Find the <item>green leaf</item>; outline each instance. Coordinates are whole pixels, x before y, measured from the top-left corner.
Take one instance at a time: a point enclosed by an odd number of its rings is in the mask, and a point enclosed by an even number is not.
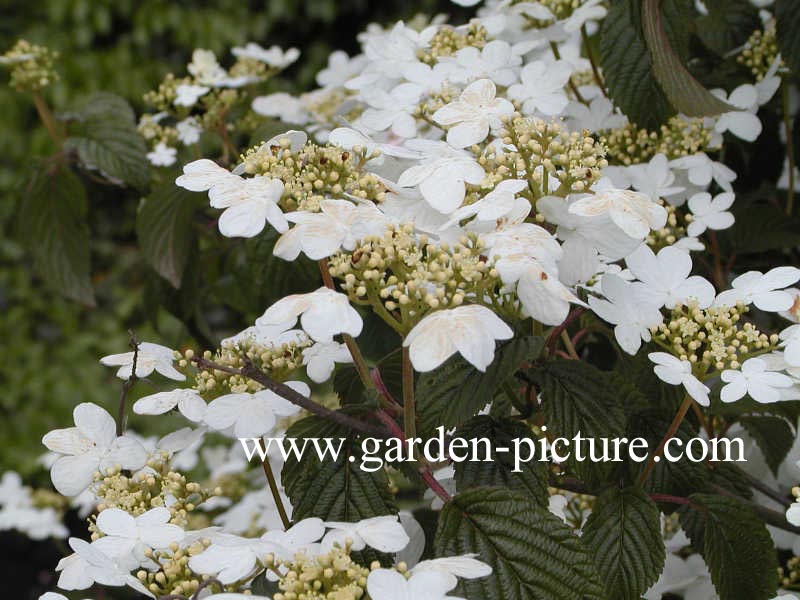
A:
[[[757,443],[763,454],[769,467],[776,476],[779,467],[793,446],[795,438],[794,432],[790,424],[782,418],[774,416],[754,416],[750,417],[741,417],[740,423]]]
[[[521,472],[517,473],[513,472],[515,468],[513,454],[513,439],[530,439],[533,443],[537,442],[529,427],[521,422],[506,418],[497,419],[490,416],[481,415],[473,418],[456,431],[456,436],[468,440],[485,438],[490,441],[491,450],[489,454],[491,461],[483,461],[485,450],[483,444],[478,444],[480,460],[468,460],[455,463],[455,476],[457,490],[464,490],[472,487],[487,486],[507,487],[527,492],[537,503],[544,507],[548,505],[548,483],[549,465],[536,457],[531,461],[520,465]],[[497,451],[502,447],[509,451]]]
[[[709,13],[701,16],[695,21],[697,34],[705,45],[717,55],[722,56],[745,43],[753,31],[761,27],[758,11],[749,0],[706,0],[705,5]]]
[[[43,164],[24,190],[19,217],[20,234],[33,256],[36,269],[48,286],[69,298],[90,306],[95,305],[94,294],[90,278],[90,241],[87,220],[88,203],[84,187],[78,177],[66,167],[60,166],[54,170]]]
[[[688,498],[692,503],[691,511],[703,527],[703,555],[710,572],[712,581],[721,600],[768,600],[776,595],[778,581],[776,552],[770,536],[764,524],[747,504],[729,497],[707,494],[693,494]]]
[[[170,182],[155,191],[144,199],[137,214],[136,227],[141,249],[147,262],[163,277],[169,281],[176,289],[180,287],[185,267],[191,251],[195,244],[196,238],[193,227],[193,215],[195,210],[204,203],[202,196],[186,191]]]
[[[613,101],[631,121],[644,128],[655,129],[675,113],[669,102],[653,76],[650,59],[641,30],[641,18],[638,0],[615,0],[610,6],[601,28],[599,47],[599,57],[609,94]]]
[[[627,395],[636,391],[621,385],[615,374],[602,371],[587,363],[576,360],[557,360],[546,363],[529,374],[539,389],[549,434],[570,439],[579,433],[585,438],[611,438],[624,436],[626,420],[624,410]],[[574,451],[566,462],[581,477],[598,479],[616,463],[596,463],[576,461]],[[602,444],[597,440],[598,450]]]
[[[544,344],[541,337],[528,336],[521,338],[516,338],[497,348],[494,360],[483,373],[467,362],[459,355],[453,357],[433,372],[421,374],[418,378],[415,390],[421,431],[429,433],[442,424],[446,429],[462,424],[493,399],[502,384],[516,372],[524,362],[537,358]]]
[[[603,597],[603,591],[591,560],[578,539],[563,522],[524,493],[507,489],[487,487],[473,489],[460,493],[445,505],[441,513],[434,543],[434,550],[437,557],[477,553],[478,559],[492,566],[492,574],[484,578],[463,581],[462,586],[468,600],[528,600],[532,599],[563,600],[577,600]]]
[[[800,0],[776,0],[774,13],[776,20],[777,41],[783,58],[790,67],[795,77],[800,71]]]
[[[342,405],[358,404],[366,401],[370,402],[374,399],[365,395],[365,389],[357,370],[354,365],[343,365],[337,367],[333,381],[334,390],[338,395]],[[400,400],[402,396],[402,371],[401,352],[398,348],[380,360],[376,365],[385,386],[395,399]]]
[[[639,600],[641,596],[659,577],[665,561],[665,549],[660,529],[660,513],[654,502],[638,487],[629,487],[624,489],[614,488],[608,490],[597,498],[594,508],[583,529],[582,540],[594,560],[598,573],[602,573],[607,596],[616,600]]]
[[[103,93],[92,97],[80,110],[66,115],[73,121],[70,135],[65,142],[65,148],[76,152],[83,166],[90,170],[96,170],[112,182],[128,184],[138,189],[144,189],[149,185],[150,167],[146,155],[146,144],[137,131],[133,112],[124,100],[110,94]]]
[[[800,219],[789,217],[781,210],[771,205],[757,204],[736,212],[734,225],[728,230],[719,233],[719,240],[738,254],[755,254],[783,248],[791,248],[800,245]]]
[[[336,445],[340,437],[345,439],[341,453],[335,461],[329,453],[321,462],[310,443],[300,462],[293,455],[287,459],[281,473],[282,482],[293,507],[293,519],[298,520],[311,517],[318,517],[324,520],[352,522],[371,517],[397,513],[385,469],[369,472],[361,468],[362,454],[361,445],[348,429],[316,416],[309,416],[295,423],[287,430],[286,438],[297,438],[300,445],[305,438],[318,438],[324,443],[324,438],[331,438]]]
[[[689,72],[674,49],[664,29],[660,7],[661,0],[644,0],[642,10],[643,33],[652,61],[652,71],[653,75],[673,107],[679,112],[691,117],[711,116],[739,109],[724,102],[705,89]]]

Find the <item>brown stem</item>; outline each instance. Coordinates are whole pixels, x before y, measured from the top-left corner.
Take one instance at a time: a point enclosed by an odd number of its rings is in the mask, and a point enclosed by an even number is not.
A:
[[[677,431],[690,407],[694,401],[690,395],[686,394],[684,400],[674,418],[669,428],[661,440],[655,451],[650,457],[639,479],[639,484],[643,486],[653,469],[656,463],[656,458],[660,458],[666,444],[674,435]]]
[[[414,371],[410,359],[409,347],[404,346],[402,349],[402,381],[403,403],[404,427],[404,433],[406,438],[412,438],[416,437],[416,419],[414,389]]]
[[[666,494],[652,493],[648,496],[655,502],[662,502],[683,505],[691,505],[691,503],[688,499],[681,497]]]
[[[47,131],[49,136],[55,145],[60,147],[63,141],[57,124],[53,115],[44,99],[39,92],[35,92],[33,95],[33,101],[38,114]]]
[[[561,332],[560,336],[570,358],[575,360],[579,360],[579,357],[571,340],[565,328]]]
[[[789,524],[786,519],[785,514],[780,512],[743,499],[726,489],[716,484],[711,483],[709,487],[714,490],[717,494],[729,497],[737,500],[753,509],[760,517],[765,522],[773,526],[796,534],[800,534],[800,527]]]
[[[576,307],[569,313],[564,322],[553,329],[548,337],[546,344],[547,348],[552,352],[561,333],[563,331],[575,320],[581,316],[585,310],[581,307]]]
[[[118,406],[116,429],[116,433],[117,437],[122,436],[124,432],[125,411],[127,402],[127,397],[130,391],[137,381],[137,375],[136,375],[138,359],[138,352],[139,348],[137,339],[133,331],[129,329],[129,344],[133,351],[132,371],[130,376],[123,384]]]
[[[242,375],[259,383],[263,386],[290,402],[316,415],[357,431],[379,437],[386,437],[386,431],[343,413],[335,411],[316,403],[285,384],[276,381],[248,361],[243,368],[237,369],[218,364],[201,357],[194,356],[192,360],[200,369],[214,369],[231,374]]]
[[[268,457],[261,463],[272,495],[282,523],[285,531],[289,529],[291,522],[288,516],[282,500],[278,486]],[[263,446],[263,442],[259,437],[259,444]],[[266,448],[264,448],[265,454],[266,457]]]
[[[608,97],[605,87],[605,83],[599,71],[596,58],[592,50],[587,30],[585,25],[581,25],[581,34],[584,45],[586,49],[586,52],[590,62],[595,81],[602,92],[604,96]]]

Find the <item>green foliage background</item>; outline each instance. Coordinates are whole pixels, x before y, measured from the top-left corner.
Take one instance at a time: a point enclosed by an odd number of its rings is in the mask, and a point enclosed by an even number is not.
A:
[[[139,338],[179,346],[190,338],[178,320],[146,298],[145,280],[150,276],[137,248],[134,226],[138,198],[135,192],[97,185],[88,189],[96,309],[85,308],[52,292],[37,278],[16,234],[21,185],[27,170],[35,168],[34,157],[48,156],[54,150],[28,96],[0,84],[0,316],[0,378],[4,389],[0,404],[0,448],[0,472],[12,468],[30,476],[37,470],[36,458],[43,450],[39,439],[48,430],[68,422],[71,409],[78,402],[94,402],[110,408],[115,404],[118,387],[110,370],[98,365],[99,356],[126,350],[129,328],[134,328]],[[103,90],[124,96],[139,113],[143,109],[142,94],[157,85],[168,72],[182,74],[194,48],[208,48],[225,58],[230,47],[252,41],[265,45],[297,46],[303,52],[300,62],[271,83],[275,90],[298,91],[313,86],[314,76],[335,48],[357,53],[356,34],[371,21],[383,22],[458,8],[443,0],[424,0],[377,2],[369,0],[227,0],[203,1],[127,0],[5,0],[0,25],[0,49],[4,51],[20,38],[58,50],[60,80],[44,94],[57,113],[92,91]]]

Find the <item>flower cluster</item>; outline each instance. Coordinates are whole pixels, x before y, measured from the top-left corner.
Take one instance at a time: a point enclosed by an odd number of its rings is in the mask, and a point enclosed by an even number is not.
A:
[[[11,69],[10,85],[18,91],[22,91],[36,93],[49,86],[59,78],[55,68],[55,62],[58,58],[58,53],[46,47],[33,44],[25,40],[19,40],[13,47],[0,57],[0,64]]]

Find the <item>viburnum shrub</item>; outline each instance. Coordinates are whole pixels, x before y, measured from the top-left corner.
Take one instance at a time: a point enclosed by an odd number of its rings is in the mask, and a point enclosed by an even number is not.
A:
[[[609,599],[766,600],[800,587],[800,519],[797,421],[800,413],[800,279],[800,222],[794,215],[797,90],[793,82],[800,66],[800,3],[796,0],[545,0],[522,2],[457,0],[476,14],[464,25],[440,18],[366,28],[357,57],[335,51],[316,79],[320,87],[297,96],[264,92],[267,80],[299,59],[298,49],[233,47],[231,62],[198,48],[183,74],[170,74],[143,99],[153,110],[136,118],[125,100],[103,92],[55,116],[42,95],[56,76],[57,54],[21,40],[2,58],[15,88],[30,95],[59,152],[42,163],[25,191],[21,220],[41,275],[71,298],[92,302],[85,183],[93,180],[141,191],[137,228],[143,257],[173,288],[198,346],[174,350],[132,337],[129,351],[101,358],[123,382],[118,405],[77,404],[73,425],[44,435],[55,493],[25,488],[15,472],[3,476],[0,523],[38,538],[68,536],[58,517],[73,506],[88,523],[87,538],[69,537],[71,551],[56,568],[60,590],[126,586],[152,598],[272,598],[276,600]],[[253,324],[212,346],[214,318],[199,288]],[[188,426],[155,439],[125,429],[129,412],[163,420],[175,412]],[[452,451],[429,457],[426,441],[488,439],[489,449],[465,461]],[[272,443],[282,438],[319,450],[340,442],[341,453],[289,455]],[[645,453],[610,456],[608,441],[641,439]],[[700,451],[707,448],[739,450],[746,462]],[[375,441],[395,449],[376,461]],[[677,446],[688,453],[667,461]]]

